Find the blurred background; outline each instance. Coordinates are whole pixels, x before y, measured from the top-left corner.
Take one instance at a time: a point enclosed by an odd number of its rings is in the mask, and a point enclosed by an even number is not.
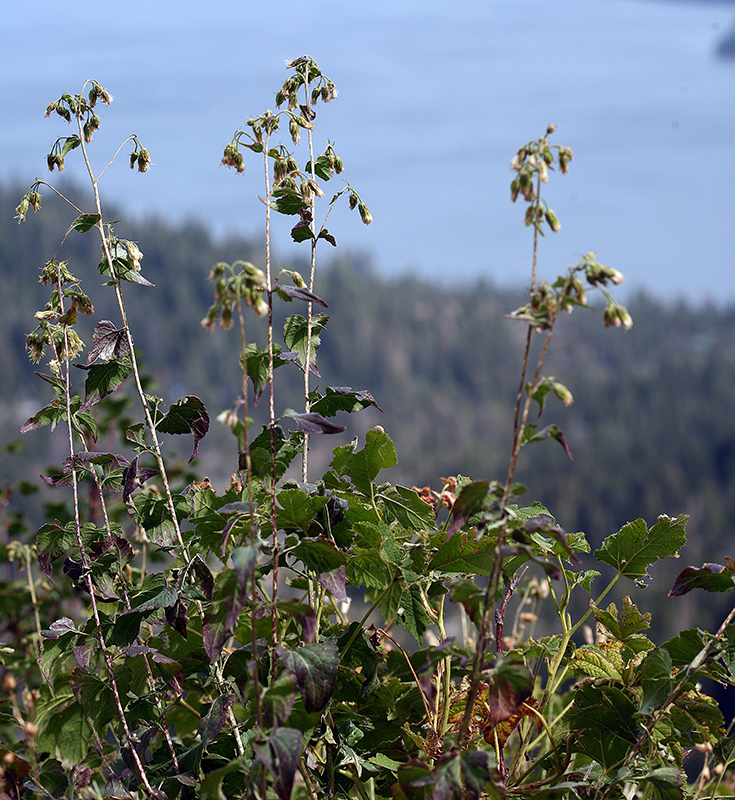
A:
[[[734,557],[730,527],[735,505],[735,2],[652,0],[472,0],[452,6],[428,0],[294,3],[207,2],[52,3],[44,1],[16,7],[0,19],[0,278],[3,288],[0,319],[0,482],[9,487],[64,460],[64,438],[45,429],[19,437],[19,426],[51,398],[24,355],[24,342],[46,297],[36,272],[49,257],[68,258],[96,305],[95,319],[117,319],[97,273],[98,245],[89,235],[60,239],[74,217],[44,189],[43,210],[18,229],[13,210],[36,176],[54,180],[82,204],[88,203],[78,150],[68,156],[64,178],[47,174],[45,158],[56,138],[71,133],[60,117],[42,118],[48,104],[94,77],[115,96],[90,149],[97,173],[133,132],[151,152],[154,167],[144,176],[127,168],[125,152],[100,183],[109,218],[122,219],[117,233],[136,240],[144,254],[143,273],[157,288],[130,287],[131,326],[157,390],[169,403],[190,392],[203,398],[213,418],[238,395],[237,337],[199,328],[212,296],[206,273],[217,260],[261,259],[263,225],[261,162],[254,155],[242,176],[219,165],[224,147],[248,118],[272,108],[289,60],[308,52],[337,86],[339,99],[318,109],[314,146],[331,141],[375,219],[368,228],[342,207],[329,220],[339,248],[329,252],[315,289],[331,306],[315,384],[370,389],[384,412],[366,411],[346,421],[346,434],[314,444],[313,470],[327,467],[331,449],[379,422],[395,440],[400,462],[390,479],[440,489],[440,477],[461,472],[474,478],[505,479],[523,327],[503,317],[522,303],[530,275],[531,231],[523,226],[524,206],[510,203],[510,160],[520,146],[557,124],[552,141],[573,148],[569,175],[553,175],[543,194],[562,222],[562,230],[540,243],[540,277],[552,280],[589,250],[627,276],[616,294],[628,304],[636,324],[630,332],[604,330],[600,313],[574,313],[562,326],[548,368],[576,397],[570,410],[549,404],[541,422],[560,425],[575,457],[573,462],[552,442],[521,460],[519,476],[568,530],[585,529],[594,547],[630,519],[691,513],[686,564]],[[194,468],[222,485],[236,466],[236,449],[226,429],[214,422]],[[13,525],[31,525],[44,504],[65,501],[46,488],[31,499],[7,495]],[[290,242],[291,218],[275,225],[276,255],[283,266],[303,265],[307,247]],[[670,606],[680,625],[703,624],[694,594]],[[283,408],[298,404],[298,375],[283,369],[277,402]],[[665,580],[650,602],[667,602]],[[84,339],[91,342],[91,322],[79,325]]]
[[[113,0],[93,9],[79,0],[58,4],[42,0],[15,7],[0,20],[0,101],[2,108],[0,179],[27,182],[45,169],[44,154],[66,127],[60,119],[42,120],[46,106],[63,92],[78,93],[85,79],[95,78],[116,97],[112,109],[105,109],[94,155],[102,166],[124,138],[135,132],[152,153],[155,168],[144,180],[120,166],[105,179],[107,196],[118,200],[128,215],[158,214],[168,220],[199,219],[215,234],[259,232],[262,223],[259,164],[237,177],[219,164],[223,147],[248,118],[273,107],[275,93],[286,76],[284,62],[308,52],[336,84],[341,97],[321,111],[317,136],[330,138],[373,213],[374,225],[336,224],[339,245],[369,253],[380,275],[416,274],[447,287],[485,277],[507,287],[526,283],[525,231],[516,224],[521,210],[508,203],[509,160],[518,148],[556,122],[555,140],[572,148],[578,158],[569,174],[546,192],[564,230],[544,247],[543,261],[556,271],[590,249],[627,275],[627,291],[645,287],[659,297],[723,303],[735,295],[735,158],[735,3],[689,0],[471,0],[450,6],[437,0],[280,2],[276,5],[226,0],[187,4],[172,0]]]

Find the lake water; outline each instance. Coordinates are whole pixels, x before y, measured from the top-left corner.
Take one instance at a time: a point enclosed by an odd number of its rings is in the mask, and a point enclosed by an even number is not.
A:
[[[116,96],[93,143],[94,163],[99,170],[126,135],[135,132],[151,151],[155,167],[145,176],[130,171],[123,160],[106,174],[101,190],[135,217],[152,212],[176,221],[198,217],[218,233],[257,233],[263,226],[261,162],[253,156],[243,177],[219,165],[223,147],[244,120],[273,106],[273,97],[287,73],[283,62],[309,51],[338,86],[340,97],[318,113],[315,141],[320,148],[331,138],[346,167],[345,175],[363,195],[375,219],[368,228],[345,210],[336,212],[329,226],[343,249],[368,253],[381,274],[412,272],[448,285],[484,277],[506,286],[527,281],[531,232],[522,226],[523,207],[509,203],[510,159],[520,145],[542,134],[551,121],[559,125],[554,140],[573,148],[576,157],[567,176],[552,176],[545,195],[563,223],[563,231],[541,243],[541,274],[552,277],[589,249],[626,274],[629,288],[643,287],[660,296],[735,302],[735,60],[718,59],[717,46],[735,27],[733,2],[665,2],[661,0],[470,0],[452,5],[426,0],[257,4],[216,0],[206,3],[157,2],[57,3],[43,1],[16,7],[0,19],[1,180],[18,179],[27,184],[45,172],[45,156],[54,140],[69,130],[59,118],[43,120],[45,106],[64,91],[79,92],[85,79],[96,78]],[[287,226],[278,227],[278,253],[307,252],[288,241]],[[75,153],[68,158],[67,173],[82,175]]]

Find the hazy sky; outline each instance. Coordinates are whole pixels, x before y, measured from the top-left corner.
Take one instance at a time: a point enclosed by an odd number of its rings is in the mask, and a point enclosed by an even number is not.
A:
[[[518,146],[540,135],[551,121],[559,125],[554,140],[573,148],[576,157],[568,176],[552,176],[545,195],[562,221],[562,232],[542,243],[542,274],[551,278],[589,249],[627,275],[629,287],[646,287],[653,293],[735,303],[735,62],[716,58],[717,44],[735,28],[735,3],[672,2],[661,0],[476,0],[450,4],[423,0],[281,3],[108,0],[103,4],[37,1],[18,5],[0,18],[1,179],[15,178],[27,185],[45,172],[45,156],[54,140],[69,131],[61,119],[43,119],[46,105],[65,91],[77,93],[86,79],[97,78],[116,98],[104,115],[92,152],[99,168],[128,134],[135,132],[151,151],[155,167],[145,176],[129,171],[124,159],[106,174],[101,191],[135,217],[151,211],[176,220],[197,217],[218,232],[257,233],[263,224],[261,164],[254,155],[243,177],[219,165],[223,147],[247,118],[273,106],[273,97],[286,75],[284,61],[309,52],[338,87],[339,99],[319,112],[315,138],[320,148],[331,138],[346,167],[345,175],[362,193],[376,221],[366,229],[356,216],[338,212],[329,226],[341,248],[370,253],[376,267],[385,275],[411,271],[448,285],[484,275],[503,285],[526,283],[531,233],[522,226],[523,208],[509,203],[510,160]],[[278,251],[285,256],[293,248],[282,229]],[[66,173],[82,175],[73,153]]]

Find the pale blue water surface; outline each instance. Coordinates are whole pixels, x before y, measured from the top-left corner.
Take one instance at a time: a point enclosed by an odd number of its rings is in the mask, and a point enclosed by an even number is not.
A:
[[[549,122],[559,125],[553,140],[572,147],[576,157],[567,176],[552,176],[545,193],[564,230],[543,242],[540,265],[544,276],[554,275],[589,249],[626,274],[628,288],[644,288],[659,296],[735,302],[735,63],[716,57],[718,45],[735,25],[735,3],[651,0],[470,0],[453,4],[421,0],[259,3],[218,0],[202,3],[162,0],[91,3],[43,1],[11,7],[0,19],[0,180],[46,178],[45,156],[54,140],[70,131],[58,117],[43,119],[46,106],[63,92],[79,92],[85,79],[97,78],[115,97],[91,149],[99,170],[123,139],[134,131],[151,151],[155,165],[146,176],[128,170],[124,158],[106,174],[101,191],[135,217],[152,212],[176,221],[197,217],[218,233],[258,233],[263,225],[261,162],[253,154],[244,177],[219,165],[223,147],[247,118],[273,106],[274,94],[287,74],[283,62],[309,52],[336,84],[341,96],[318,112],[316,146],[333,141],[346,166],[345,176],[360,190],[375,219],[368,228],[346,210],[335,214],[329,226],[343,249],[368,253],[382,274],[413,272],[448,285],[486,277],[504,286],[527,283],[531,232],[522,225],[523,207],[509,203],[510,159],[519,145],[542,134]],[[289,244],[286,224],[278,227],[278,253],[283,256],[306,247]],[[67,173],[83,176],[77,151],[67,159]]]

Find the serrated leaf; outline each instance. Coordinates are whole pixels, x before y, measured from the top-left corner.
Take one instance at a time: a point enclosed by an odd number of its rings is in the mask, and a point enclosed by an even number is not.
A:
[[[618,682],[622,682],[622,676],[618,667],[609,660],[599,647],[590,645],[577,648],[569,662],[569,666],[574,670],[595,678],[600,678],[613,680]]]
[[[256,407],[265,387],[268,383],[269,373],[269,355],[268,350],[263,350],[257,344],[251,343],[245,346],[245,371],[252,382],[254,391],[253,406]],[[274,369],[275,369],[289,362],[285,359],[280,357],[282,350],[280,345],[273,343],[273,351]]]
[[[328,417],[334,416],[339,411],[344,411],[351,413],[359,411],[372,406],[383,412],[368,390],[355,391],[348,387],[327,387],[324,396],[311,403],[310,410]]]
[[[495,541],[489,537],[476,541],[473,537],[458,533],[441,545],[429,562],[428,569],[447,574],[491,575],[495,560]]]
[[[411,585],[404,590],[401,596],[398,612],[399,621],[403,628],[412,635],[421,644],[425,630],[432,625],[432,621],[422,602],[421,593],[418,585]]]
[[[87,367],[99,359],[106,361],[113,360],[120,361],[131,353],[125,329],[117,329],[113,323],[107,320],[101,320],[95,327],[93,334],[94,347],[89,353],[87,359]]]
[[[187,463],[191,462],[198,454],[198,445],[209,429],[210,419],[203,402],[196,396],[188,395],[173,404],[168,413],[156,424],[156,429],[161,432],[171,434],[182,434],[191,433],[194,440],[193,452]]]
[[[26,433],[40,428],[50,424],[53,431],[57,424],[66,418],[66,408],[57,398],[48,405],[41,409],[33,416],[28,419],[20,428],[20,433]]]
[[[78,364],[74,365],[87,371],[88,375],[85,385],[85,402],[80,410],[85,411],[116,390],[122,383],[132,370],[131,358],[127,355],[119,360],[111,360],[106,363],[89,366]]]
[[[339,661],[337,643],[333,639],[320,644],[312,644],[290,650],[281,645],[277,646],[276,652],[286,668],[293,672],[307,712],[319,712],[325,708],[331,697],[336,680]]]
[[[307,345],[308,323],[306,318],[300,315],[293,315],[287,318],[284,324],[284,341],[288,349],[297,355],[299,364],[303,369],[307,363],[310,371],[319,377],[316,365],[316,354],[321,342],[319,333],[326,327],[328,319],[327,314],[314,314],[311,321],[311,337],[309,353],[307,359]]]
[[[735,581],[732,574],[725,566],[706,562],[700,569],[690,566],[686,567],[677,577],[671,589],[668,593],[668,597],[679,597],[697,588],[702,588],[709,592],[723,592],[735,589]]]
[[[567,715],[568,725],[577,742],[576,749],[598,762],[606,770],[620,763],[636,743],[639,736],[639,728],[635,718],[636,706],[622,689],[604,684],[600,685],[582,684],[575,687],[573,704]]]
[[[686,543],[685,525],[689,517],[683,514],[675,519],[662,515],[657,523],[649,529],[642,519],[627,524],[618,532],[608,537],[594,554],[597,559],[617,569],[621,575],[635,581],[640,586],[646,586],[644,578],[649,578],[647,567],[660,560],[670,556],[678,556],[678,549]]]
[[[653,789],[654,796],[655,800],[683,800],[684,796],[684,792],[682,782],[682,772],[677,768],[672,766],[670,767],[660,767],[642,775],[635,775],[635,784],[642,784],[650,783]]]
[[[330,465],[339,475],[348,475],[357,490],[367,496],[371,496],[372,490],[372,482],[383,469],[394,466],[398,461],[393,443],[388,435],[381,429],[374,428],[367,432],[365,446],[360,450],[353,453],[349,445],[335,449],[333,458]]]

